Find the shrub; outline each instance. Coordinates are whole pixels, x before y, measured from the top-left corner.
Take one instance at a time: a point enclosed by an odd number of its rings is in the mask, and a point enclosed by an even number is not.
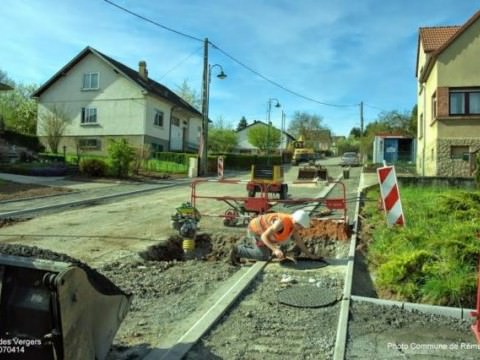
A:
[[[89,176],[96,177],[100,177],[105,176],[107,169],[107,165],[103,160],[95,159],[82,159],[80,163],[79,169],[81,173]]]
[[[128,141],[124,139],[118,141],[111,139],[108,148],[108,152],[111,165],[114,175],[118,177],[127,177],[129,172],[131,162],[133,161],[135,153],[133,148],[129,146]]]

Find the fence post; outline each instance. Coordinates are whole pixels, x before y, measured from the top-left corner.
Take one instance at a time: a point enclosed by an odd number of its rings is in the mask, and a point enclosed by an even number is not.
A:
[[[219,156],[217,159],[217,171],[219,179],[223,180],[224,176],[224,158],[223,156]]]

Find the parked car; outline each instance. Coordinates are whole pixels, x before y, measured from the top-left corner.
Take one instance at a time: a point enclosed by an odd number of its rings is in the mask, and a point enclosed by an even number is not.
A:
[[[344,166],[360,166],[360,162],[358,154],[355,152],[347,152],[343,154],[341,160],[341,165]]]

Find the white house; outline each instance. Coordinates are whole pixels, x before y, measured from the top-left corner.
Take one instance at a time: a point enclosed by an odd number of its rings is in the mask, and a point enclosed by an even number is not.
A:
[[[64,114],[67,124],[60,143],[60,149],[65,145],[67,152],[86,151],[97,154],[107,154],[108,139],[124,138],[134,147],[150,146],[152,151],[197,150],[200,142],[202,114],[168,88],[149,78],[146,62],[140,60],[138,72],[88,46],[62,68],[32,95],[38,100],[38,111],[37,134],[42,142],[46,145],[46,119],[53,114]]]
[[[254,122],[248,125],[244,128],[240,130],[237,130],[238,139],[238,143],[235,151],[242,153],[251,153],[255,154],[259,152],[259,149],[253,145],[248,141],[248,131],[254,127],[261,126],[267,127],[267,124],[259,120],[255,120]],[[282,140],[280,144],[277,149],[278,150],[282,149],[286,149],[290,142],[295,140],[293,136],[284,131],[282,135]],[[273,125],[272,128],[276,129]]]

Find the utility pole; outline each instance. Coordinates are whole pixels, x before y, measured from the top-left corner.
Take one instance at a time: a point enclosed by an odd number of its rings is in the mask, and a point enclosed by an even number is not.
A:
[[[361,162],[363,163],[364,158],[362,142],[364,134],[364,122],[363,105],[363,101],[361,101],[360,104],[360,145],[360,152]]]
[[[363,138],[364,127],[364,123],[363,106],[363,101],[361,101],[360,106],[360,125],[361,135]]]
[[[284,111],[282,109],[281,126],[281,141],[280,152],[281,162],[283,165],[283,161],[284,145],[286,148],[286,138],[284,133],[285,131],[285,127],[286,115]]]
[[[205,38],[204,43],[204,56],[202,90],[202,134],[201,134],[199,154],[200,160],[200,166],[199,171],[201,176],[207,176],[208,172],[208,95],[209,97],[208,90],[209,71],[208,64],[208,38]]]

